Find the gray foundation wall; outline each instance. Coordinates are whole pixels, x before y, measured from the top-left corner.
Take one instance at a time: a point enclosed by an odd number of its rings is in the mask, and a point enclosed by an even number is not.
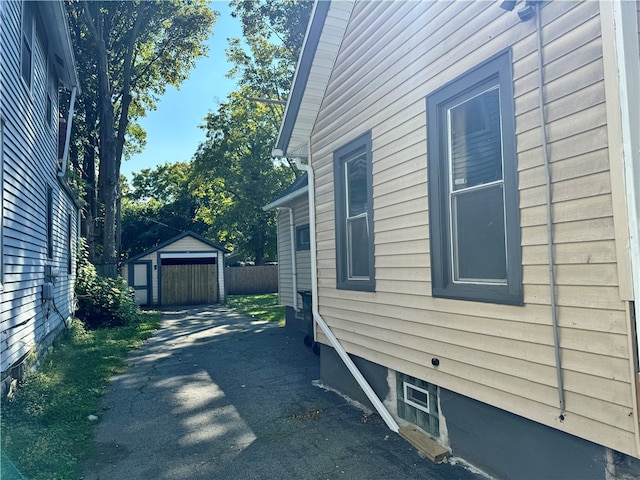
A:
[[[375,409],[362,389],[353,377],[336,352],[333,348],[322,344],[320,352],[321,382],[326,386],[336,390],[364,405],[373,410]],[[349,355],[353,361],[379,398],[383,401],[388,395],[390,390],[387,380],[387,374],[388,370],[384,367],[353,355]]]
[[[605,448],[573,436],[444,389],[440,389],[440,399],[441,413],[445,419],[449,435],[450,446],[454,455],[460,457],[494,477],[500,479],[543,480],[592,480],[605,478],[606,460]]]
[[[640,478],[640,461],[612,451],[607,464],[607,448],[526,419],[453,392],[439,388],[440,424],[446,426],[449,445],[454,456],[459,457],[497,479],[512,480],[572,480],[619,479],[628,480]],[[321,344],[321,379],[322,383],[373,409],[368,399],[333,348]],[[391,390],[388,383],[388,368],[352,355],[351,357],[380,399],[385,401]],[[397,412],[391,411],[392,415],[397,416]],[[607,478],[607,468],[610,474]]]

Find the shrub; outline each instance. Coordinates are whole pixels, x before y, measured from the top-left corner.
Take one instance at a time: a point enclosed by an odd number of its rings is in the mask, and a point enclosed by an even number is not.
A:
[[[81,245],[81,252],[76,283],[76,292],[78,299],[78,309],[75,316],[84,322],[87,328],[92,329],[127,325],[137,317],[139,310],[132,290],[121,277],[113,278],[100,277],[97,273],[94,265],[89,262],[86,246],[83,241]]]

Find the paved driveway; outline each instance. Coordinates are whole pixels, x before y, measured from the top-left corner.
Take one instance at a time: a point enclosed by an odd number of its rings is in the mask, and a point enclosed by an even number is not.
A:
[[[165,311],[162,327],[141,349],[132,352],[129,369],[113,379],[105,394],[96,437],[98,453],[86,465],[84,479],[89,480],[304,479],[385,479],[478,480],[476,476],[459,466],[433,464],[397,435],[390,431],[377,415],[368,416],[336,394],[313,385],[312,381],[319,378],[319,359],[302,343],[302,337],[276,325],[256,321],[220,307]]]

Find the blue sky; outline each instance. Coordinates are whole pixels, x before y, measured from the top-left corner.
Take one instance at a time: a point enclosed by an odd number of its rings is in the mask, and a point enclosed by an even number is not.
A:
[[[214,1],[210,3],[220,14],[213,28],[213,36],[208,40],[209,50],[208,57],[200,59],[186,81],[181,85],[179,91],[169,85],[165,94],[158,103],[156,111],[150,111],[145,118],[141,119],[140,123],[147,133],[147,143],[142,153],[135,155],[129,160],[122,160],[121,173],[131,180],[131,172],[139,172],[144,168],[152,168],[158,165],[180,161],[190,161],[199,144],[205,139],[205,131],[200,128],[207,113],[215,110],[219,101],[224,101],[226,97],[236,86],[235,81],[224,77],[231,67],[227,62],[225,53],[227,38],[242,37],[240,21],[231,17],[231,11],[227,1]]]

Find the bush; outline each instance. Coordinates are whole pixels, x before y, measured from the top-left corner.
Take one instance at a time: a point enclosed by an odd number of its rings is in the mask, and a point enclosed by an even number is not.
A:
[[[76,292],[78,299],[78,309],[75,316],[84,322],[86,327],[92,329],[127,325],[137,318],[139,310],[132,290],[121,277],[113,278],[100,277],[97,273],[95,267],[88,261],[87,246],[83,243],[80,258],[76,283]]]

